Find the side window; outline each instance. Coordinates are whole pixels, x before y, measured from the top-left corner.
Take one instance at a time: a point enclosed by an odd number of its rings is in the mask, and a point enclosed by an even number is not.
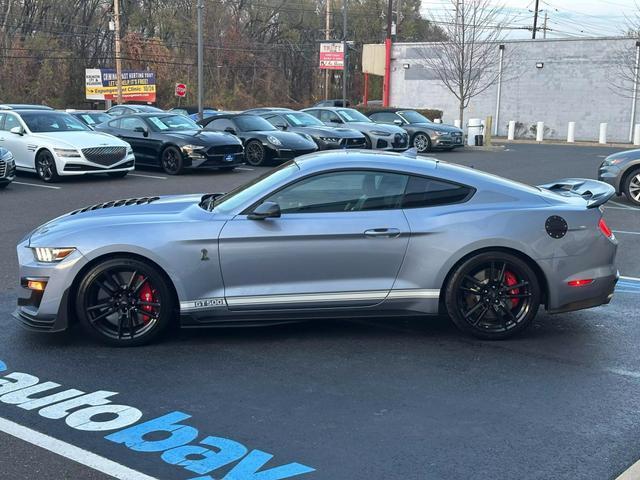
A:
[[[133,117],[126,118],[122,118],[120,121],[120,128],[126,130],[132,131],[139,127],[143,128],[147,128],[145,124],[141,119]]]
[[[281,129],[287,127],[287,123],[286,122],[282,117],[278,115],[270,116],[267,120],[273,125],[277,128]]]
[[[119,108],[118,107],[110,109],[108,113],[111,115],[115,116],[119,116],[123,114],[124,112],[122,108]]]
[[[322,110],[319,117],[322,122],[335,123],[343,123],[340,118],[337,114],[331,111],[326,110]]]
[[[318,110],[308,110],[304,112],[307,113],[319,119],[320,117],[320,111]]]
[[[468,199],[473,192],[472,188],[465,186],[428,178],[411,176],[408,182],[407,187],[402,204],[402,209],[419,208],[450,204],[458,203]]]
[[[14,115],[6,114],[5,117],[4,123],[3,130],[10,131],[12,128],[21,126],[20,125],[19,120]]]
[[[265,200],[278,203],[283,213],[317,213],[401,209],[401,203],[409,177],[405,175],[392,173],[372,171],[344,171],[323,174],[304,179],[274,194]]]
[[[119,119],[111,121],[108,122],[108,126],[112,128],[120,128],[120,126],[121,120]]]
[[[233,128],[235,131],[236,129],[235,125],[228,119],[217,119],[212,121],[206,125],[205,130],[223,131],[227,128]]]
[[[401,120],[401,118],[396,114],[392,112],[381,112],[370,115],[370,118],[374,121],[380,123],[393,124],[395,120]]]

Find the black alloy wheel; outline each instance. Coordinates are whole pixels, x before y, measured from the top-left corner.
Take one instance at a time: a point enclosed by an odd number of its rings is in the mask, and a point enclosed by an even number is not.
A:
[[[37,156],[35,161],[36,171],[41,180],[48,183],[52,183],[58,181],[59,177],[56,166],[55,161],[52,154],[47,150],[42,150]]]
[[[415,134],[413,138],[413,147],[415,147],[419,153],[423,153],[427,152],[431,150],[431,141],[429,136],[424,133],[420,132]]]
[[[266,152],[264,147],[260,141],[254,140],[250,140],[247,144],[245,148],[245,158],[248,163],[253,166],[260,166],[264,164],[266,159]]]
[[[167,174],[172,175],[178,175],[182,173],[184,166],[183,156],[181,152],[178,148],[171,146],[164,148],[161,154],[161,165],[163,169]]]
[[[537,313],[541,300],[540,286],[535,273],[527,263],[513,255],[500,252],[487,252],[468,259],[454,272],[447,286],[445,301],[448,312],[454,322],[460,329],[477,337],[490,340],[507,338],[525,329],[533,320]]]
[[[108,260],[93,267],[82,277],[75,299],[76,313],[83,327],[95,338],[102,342],[115,346],[135,346],[148,343],[156,339],[167,329],[173,317],[175,308],[175,300],[165,278],[156,268],[145,262],[131,258],[118,258]]]

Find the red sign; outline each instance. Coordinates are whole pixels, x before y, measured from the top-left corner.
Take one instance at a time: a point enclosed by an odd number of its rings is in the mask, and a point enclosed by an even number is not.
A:
[[[324,42],[320,44],[320,53],[319,57],[320,65],[319,64],[320,69],[327,69],[342,70],[344,67],[344,51],[342,42]]]
[[[180,97],[185,97],[187,92],[187,87],[186,85],[181,83],[177,83],[175,86],[175,96]]]

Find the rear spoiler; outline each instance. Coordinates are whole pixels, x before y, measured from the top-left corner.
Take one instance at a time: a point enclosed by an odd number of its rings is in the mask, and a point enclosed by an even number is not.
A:
[[[550,183],[537,186],[543,188],[558,194],[565,196],[578,196],[583,198],[587,203],[587,208],[595,208],[606,203],[609,199],[615,195],[615,189],[609,184],[599,181],[587,179],[573,178],[568,178],[555,181]]]

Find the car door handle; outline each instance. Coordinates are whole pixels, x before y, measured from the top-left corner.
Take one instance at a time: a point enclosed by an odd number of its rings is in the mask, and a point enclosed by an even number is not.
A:
[[[399,229],[395,228],[376,228],[374,229],[369,229],[364,231],[364,235],[368,237],[379,237],[394,238],[398,237],[401,233]]]

